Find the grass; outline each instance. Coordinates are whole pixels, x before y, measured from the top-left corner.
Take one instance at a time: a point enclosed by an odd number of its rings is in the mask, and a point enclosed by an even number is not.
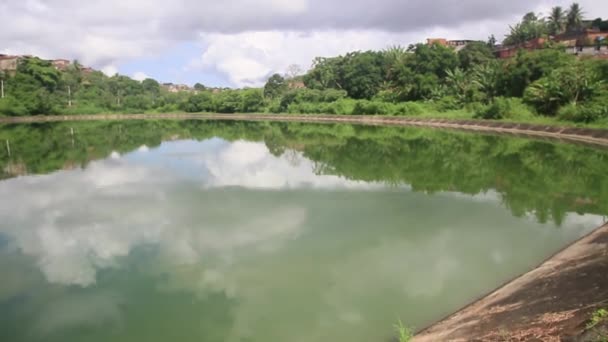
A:
[[[597,128],[608,129],[608,119],[603,119],[590,123],[579,123],[568,121],[560,120],[554,117],[536,116],[538,115],[530,116],[525,115],[521,117],[515,117],[496,120],[492,120],[476,119],[482,121],[490,121],[510,123],[521,123],[545,125],[549,126],[568,127]],[[413,117],[429,119],[443,119],[466,120],[474,119],[474,113],[465,109],[451,110],[442,112],[429,109],[415,115],[383,115],[392,116]],[[81,110],[83,108],[75,108],[69,111],[62,112],[61,115],[88,114],[127,114],[127,112],[100,111],[96,108],[88,108]],[[351,114],[310,114],[280,113],[283,115],[289,114],[298,115],[325,115],[348,116]],[[152,116],[156,114],[163,114],[164,112],[150,110],[146,111],[141,111],[136,113],[148,114]],[[169,112],[172,114],[213,114],[211,113],[187,113],[183,111],[178,110]],[[256,114],[254,113],[234,113],[237,114]],[[270,113],[257,113],[271,115]],[[1,115],[0,117],[11,117]]]
[[[603,342],[608,342],[608,335],[606,332],[608,320],[608,309],[600,308],[592,313],[591,317],[586,326],[587,333],[591,333],[590,337],[592,341]]]
[[[593,313],[589,322],[587,325],[587,329],[591,329],[603,322],[604,322],[608,321],[608,310],[603,308],[599,309],[594,312]]]
[[[410,342],[413,338],[414,334],[413,333],[413,329],[410,328],[403,325],[403,324],[400,318],[397,323],[394,326],[397,336],[398,342]]]

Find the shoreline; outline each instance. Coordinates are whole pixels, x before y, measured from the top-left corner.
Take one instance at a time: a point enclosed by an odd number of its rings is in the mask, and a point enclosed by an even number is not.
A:
[[[412,341],[418,342],[435,341],[490,341],[504,338],[503,334],[509,336],[504,340],[526,340],[531,339],[559,341],[564,337],[575,338],[584,332],[585,324],[592,310],[608,305],[608,287],[599,285],[608,285],[608,278],[604,282],[588,281],[585,277],[589,276],[588,269],[599,268],[608,269],[608,223],[605,223],[548,257],[537,266],[505,282],[501,285],[417,332]],[[583,293],[583,298],[570,303],[564,303],[562,293],[572,292],[571,284],[565,284],[563,274],[571,273],[579,286],[575,286],[577,292]],[[598,290],[604,293],[598,301],[586,294]],[[553,302],[553,310],[545,310],[543,305],[548,301]],[[545,296],[544,301],[536,295]],[[542,293],[533,290],[543,289]],[[527,313],[521,317],[520,312]],[[600,272],[599,277],[606,274]]]
[[[340,123],[387,126],[402,126],[423,127],[477,132],[495,134],[505,134],[536,138],[573,142],[602,147],[608,147],[608,129],[570,127],[484,120],[441,119],[374,115],[302,115],[280,114],[203,114],[169,113],[167,114],[108,114],[74,115],[37,116],[17,117],[0,117],[0,124],[76,121],[131,120],[226,120],[245,121],[265,121],[317,123]]]

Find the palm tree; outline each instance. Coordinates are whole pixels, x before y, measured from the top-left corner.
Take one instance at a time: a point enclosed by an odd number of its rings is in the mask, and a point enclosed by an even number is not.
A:
[[[399,45],[394,45],[386,48],[382,51],[384,55],[387,66],[386,73],[386,79],[390,82],[394,81],[394,79],[399,72],[400,68],[402,68],[406,61],[407,57],[410,53],[403,47]],[[385,88],[389,88],[391,86],[387,84]]]
[[[471,89],[472,84],[471,79],[467,73],[463,70],[458,67],[453,70],[446,70],[446,77],[445,81],[446,89],[449,93],[457,98],[460,103],[465,103],[469,99],[472,88]]]
[[[556,35],[564,32],[565,28],[566,20],[566,14],[561,6],[557,6],[552,8],[551,13],[547,19],[548,20],[549,32],[552,35]]]
[[[495,59],[487,63],[475,65],[472,70],[472,77],[473,83],[480,92],[485,95],[486,102],[492,101],[498,92],[498,84],[500,71],[500,65]]]
[[[566,19],[566,27],[567,31],[576,31],[582,29],[582,21],[583,11],[578,3],[572,3],[568,11]]]

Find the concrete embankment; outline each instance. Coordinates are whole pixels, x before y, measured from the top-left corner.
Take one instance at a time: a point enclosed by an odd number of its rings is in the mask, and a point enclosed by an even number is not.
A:
[[[588,319],[594,310],[608,306],[608,225],[604,225],[552,256],[535,269],[522,275],[473,303],[418,333],[414,339],[415,342],[441,341],[580,341]]]
[[[409,117],[340,115],[296,115],[274,114],[190,114],[179,113],[175,114],[103,114],[89,115],[10,117],[0,118],[0,123],[23,123],[69,121],[112,120],[140,120],[161,119],[194,120],[232,120],[255,121],[305,122],[318,123],[342,123],[372,125],[381,125],[414,126],[473,131],[487,133],[508,134],[538,138],[554,139],[600,146],[608,146],[608,129],[599,129],[555,126],[483,120],[468,120],[436,119]]]

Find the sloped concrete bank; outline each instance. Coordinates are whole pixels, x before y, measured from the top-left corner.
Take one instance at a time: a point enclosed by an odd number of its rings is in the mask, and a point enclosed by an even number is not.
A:
[[[494,291],[444,319],[419,332],[413,340],[417,342],[441,341],[587,341],[583,334],[587,321],[594,310],[608,306],[608,223],[552,256],[536,268],[516,278]]]
[[[608,129],[601,129],[565,127],[483,120],[462,120],[383,116],[334,115],[295,115],[273,114],[180,114],[111,114],[52,116],[10,117],[0,118],[0,123],[22,123],[72,121],[107,120],[138,120],[161,119],[196,120],[226,120],[300,122],[323,123],[342,123],[372,125],[385,125],[414,126],[449,129],[473,131],[487,133],[509,134],[534,138],[541,138],[561,140],[601,146],[608,146]]]

